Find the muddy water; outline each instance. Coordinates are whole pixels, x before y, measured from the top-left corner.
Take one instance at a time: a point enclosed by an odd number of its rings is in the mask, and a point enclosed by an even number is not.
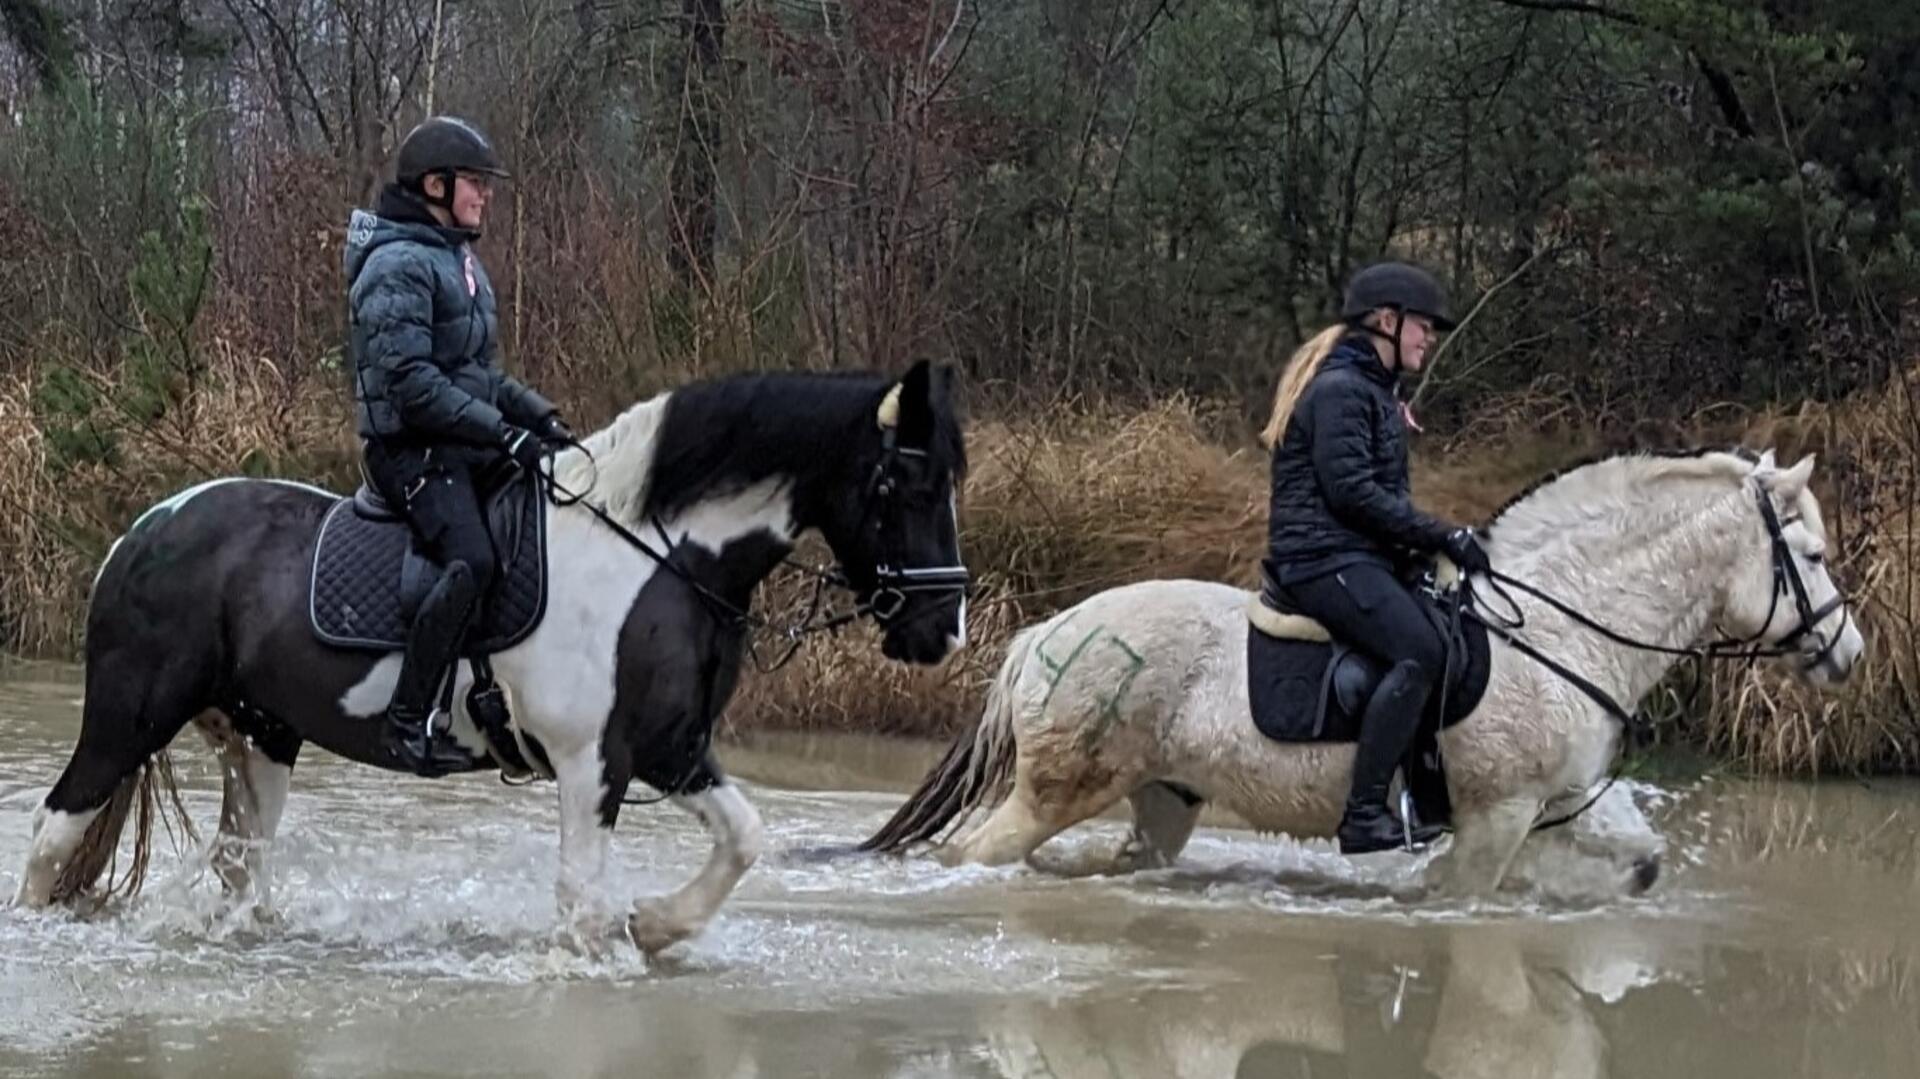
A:
[[[784,739],[729,746],[723,754],[767,819],[774,846],[712,929],[651,966],[624,948],[586,949],[553,927],[554,807],[550,788],[511,790],[479,777],[432,783],[376,774],[313,752],[297,770],[273,877],[274,918],[227,909],[195,861],[163,849],[143,898],[88,919],[0,911],[0,1076],[550,1075],[555,1076],[1501,1076],[1739,1077],[1915,1075],[1920,1049],[1920,787],[1893,783],[1802,785],[1719,783],[1679,790],[1640,789],[1678,853],[1652,897],[1583,905],[1397,906],[1366,885],[1395,866],[1347,864],[1324,845],[1266,842],[1230,828],[1204,828],[1178,869],[1124,879],[812,857],[804,852],[861,837],[886,815],[935,748],[865,739]],[[77,724],[77,689],[67,668],[0,668],[0,889],[12,895],[35,805],[63,763]],[[634,896],[670,887],[699,865],[705,838],[674,809],[629,810],[616,837],[617,887]],[[1088,864],[1120,835],[1118,821],[1097,821],[1044,851],[1059,868]],[[212,824],[217,786],[206,751],[189,740],[178,746],[196,820]]]

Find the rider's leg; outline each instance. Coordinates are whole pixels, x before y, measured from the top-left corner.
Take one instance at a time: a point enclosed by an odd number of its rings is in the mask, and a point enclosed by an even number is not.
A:
[[[1361,853],[1399,846],[1403,837],[1402,823],[1387,801],[1393,774],[1416,735],[1430,691],[1442,675],[1445,658],[1444,643],[1411,594],[1386,568],[1362,563],[1288,587],[1288,598],[1299,608],[1324,623],[1334,635],[1389,667],[1363,713],[1350,793],[1338,834],[1342,852]]]
[[[405,514],[428,552],[445,570],[421,603],[411,627],[394,695],[387,711],[389,746],[402,763],[422,776],[472,767],[468,756],[450,743],[434,743],[427,728],[441,689],[459,655],[461,643],[495,574],[496,560],[470,472],[457,461],[430,462],[409,489]]]

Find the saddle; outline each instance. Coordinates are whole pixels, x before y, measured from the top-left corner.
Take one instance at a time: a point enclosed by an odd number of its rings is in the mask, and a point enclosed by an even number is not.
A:
[[[387,652],[403,648],[416,611],[443,571],[420,548],[406,522],[365,480],[352,496],[338,500],[321,523],[312,554],[309,595],[310,626],[318,639],[329,646]],[[485,517],[499,559],[496,580],[479,602],[479,609],[462,651],[469,659],[511,648],[531,633],[544,615],[547,597],[546,521],[539,487],[517,472],[483,490]]]
[[[1257,592],[1250,602],[1247,665],[1252,718],[1257,728],[1268,737],[1281,742],[1357,742],[1364,709],[1386,672],[1382,664],[1343,641],[1334,640],[1324,625],[1302,614],[1272,607]],[[1452,619],[1442,609],[1452,604],[1454,592],[1415,588],[1413,593],[1447,645],[1447,677],[1431,696],[1421,729],[1422,739],[1465,718],[1483,697],[1490,673],[1490,651],[1485,626],[1472,619]]]

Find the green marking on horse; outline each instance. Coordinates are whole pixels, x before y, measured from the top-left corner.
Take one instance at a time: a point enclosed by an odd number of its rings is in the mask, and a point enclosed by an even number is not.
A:
[[[1048,691],[1042,703],[1044,710],[1069,672],[1097,645],[1116,650],[1124,656],[1124,668],[1112,690],[1102,702],[1098,721],[1081,739],[1082,747],[1090,747],[1099,741],[1120,717],[1120,710],[1134,682],[1146,664],[1145,658],[1123,638],[1109,630],[1105,624],[1097,625],[1080,637],[1064,659],[1057,659],[1047,651],[1047,646],[1067,625],[1070,619],[1055,625],[1034,647],[1034,653],[1047,670]]]

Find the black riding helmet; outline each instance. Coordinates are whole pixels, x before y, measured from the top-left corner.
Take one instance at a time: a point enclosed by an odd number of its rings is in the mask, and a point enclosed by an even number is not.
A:
[[[435,116],[414,127],[402,141],[397,155],[396,178],[401,184],[425,195],[422,181],[425,176],[439,174],[446,178],[446,191],[440,202],[451,203],[452,179],[455,172],[476,173],[510,179],[510,175],[490,142],[479,129],[467,121],[451,116]]]
[[[1344,321],[1356,323],[1367,314],[1380,307],[1390,307],[1430,318],[1437,330],[1450,331],[1456,327],[1444,287],[1429,272],[1408,263],[1391,261],[1373,264],[1356,273],[1349,283],[1341,312]]]
[[[1429,318],[1437,330],[1446,331],[1455,329],[1445,289],[1430,273],[1408,263],[1391,261],[1373,264],[1356,273],[1349,283],[1341,312],[1344,322],[1392,344],[1393,354],[1390,369],[1398,373],[1402,368],[1402,335],[1405,323],[1400,321],[1391,335],[1361,322],[1369,312],[1384,307]]]

